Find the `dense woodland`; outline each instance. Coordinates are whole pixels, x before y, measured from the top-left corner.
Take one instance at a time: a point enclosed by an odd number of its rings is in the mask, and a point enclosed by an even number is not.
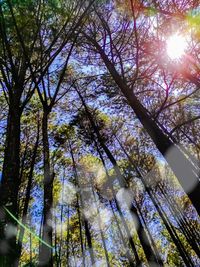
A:
[[[195,267],[200,266],[200,130],[200,103],[199,99],[200,81],[200,2],[195,0],[9,0],[0,0],[0,267],[32,266],[79,267],[110,267],[131,266],[156,267],[161,266],[172,267],[176,266]],[[171,49],[166,48],[171,36],[182,36],[181,39],[176,37]],[[184,37],[187,44],[181,52]]]

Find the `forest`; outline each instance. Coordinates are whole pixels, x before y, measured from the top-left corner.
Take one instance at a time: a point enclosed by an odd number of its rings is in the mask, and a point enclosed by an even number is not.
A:
[[[0,0],[0,267],[124,267],[200,267],[200,102],[199,98],[200,80],[200,0]]]

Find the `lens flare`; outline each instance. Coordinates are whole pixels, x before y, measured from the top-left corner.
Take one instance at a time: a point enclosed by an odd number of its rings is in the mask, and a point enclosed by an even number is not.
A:
[[[166,43],[167,53],[170,58],[170,59],[175,60],[179,60],[184,55],[188,44],[187,41],[186,37],[183,36],[178,34],[174,34],[167,39]]]

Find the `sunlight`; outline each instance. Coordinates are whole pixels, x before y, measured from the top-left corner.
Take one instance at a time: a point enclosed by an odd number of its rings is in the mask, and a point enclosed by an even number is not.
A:
[[[167,53],[169,57],[173,60],[177,60],[181,58],[184,54],[187,47],[187,41],[186,37],[182,36],[178,34],[174,34],[168,38],[166,42],[167,48]]]

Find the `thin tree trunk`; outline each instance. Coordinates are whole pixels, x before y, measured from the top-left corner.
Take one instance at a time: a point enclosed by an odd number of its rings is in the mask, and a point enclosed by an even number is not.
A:
[[[32,185],[33,177],[33,173],[36,160],[38,147],[39,143],[39,131],[40,133],[39,127],[39,123],[38,121],[37,134],[36,141],[34,146],[32,158],[31,160],[30,169],[28,177],[28,183],[27,185],[25,198],[23,210],[22,215],[22,223],[25,224],[26,224],[28,208],[30,199]],[[18,265],[20,259],[22,248],[22,244],[25,230],[22,226],[20,229],[18,241],[18,254],[17,263]]]
[[[99,226],[100,228],[100,232],[102,241],[105,254],[106,261],[107,267],[110,267],[109,256],[108,257],[108,252],[105,240],[104,234],[101,228],[101,221]]]
[[[66,239],[67,247],[67,257],[66,255],[67,261],[67,266],[69,266],[69,236],[70,238],[69,231],[69,226],[70,228],[69,221],[69,206],[68,204],[67,218],[67,241]]]
[[[85,218],[84,220],[85,229],[85,233],[87,241],[89,252],[91,260],[91,261],[92,266],[95,266],[95,261],[94,252],[92,244],[92,240],[90,231],[88,222]]]
[[[74,267],[77,267],[78,266],[76,258],[76,254],[73,243],[72,236],[71,237],[71,243],[72,253],[74,260]],[[71,267],[71,266],[70,265],[70,267]]]
[[[79,231],[80,239],[81,249],[83,260],[83,265],[84,267],[86,266],[85,263],[85,254],[83,240],[82,228],[82,224],[80,210],[79,204],[78,193],[77,196],[77,210],[78,214],[79,226]]]
[[[40,222],[39,233],[39,237],[41,240],[42,236],[42,232],[43,220],[43,216],[44,218],[43,214],[42,212],[42,214]],[[39,250],[41,246],[41,241],[39,239]]]
[[[49,143],[48,132],[48,118],[49,112],[44,109],[43,113],[42,126],[43,147],[44,167],[44,187],[43,216],[44,216],[43,221],[43,226],[42,239],[48,244],[52,247],[52,233],[53,231],[51,223],[52,221],[52,216],[51,211],[53,203],[53,192],[52,194],[53,187],[54,175],[51,171],[50,166]],[[43,266],[45,267],[49,266],[53,266],[52,251],[52,249],[48,246],[43,243],[42,242],[39,254],[39,266]]]
[[[83,266],[85,267],[85,250],[83,242],[82,225],[83,223],[84,225],[84,215],[81,213],[79,203],[79,198],[80,200],[82,209],[83,207],[83,203],[81,193],[80,191],[80,196],[78,192],[76,193],[77,201],[77,209],[79,221],[79,229],[81,245],[81,249],[83,258]],[[77,171],[76,169],[76,165],[73,150],[70,141],[68,141],[69,149],[71,155],[73,167],[73,170],[75,179],[75,183],[78,188],[80,188],[78,177]]]
[[[55,215],[54,221],[55,229],[54,238],[54,242],[55,256],[55,260],[54,261],[57,267],[59,267],[59,259],[57,249],[58,245],[57,247],[57,220]]]
[[[27,155],[27,153],[29,145],[29,137],[27,141],[26,142],[26,143],[22,159],[21,160],[20,172],[19,176],[20,182],[22,180],[25,167],[25,163]]]
[[[65,176],[65,168],[64,171],[62,181],[62,190],[61,203],[62,201],[61,206],[60,222],[61,224],[60,235],[60,239],[59,250],[58,255],[59,267],[61,267],[62,263],[61,254],[62,250],[63,238],[63,215],[64,203],[63,205],[64,197],[64,190],[65,186],[64,182]]]
[[[151,245],[148,238],[145,230],[141,222],[141,220],[139,216],[138,212],[136,208],[132,203],[131,206],[131,214],[135,216],[137,219],[138,227],[137,231],[139,239],[141,243],[143,249],[145,253],[145,255],[150,266],[156,264],[154,263],[158,263],[156,255],[155,256],[154,251],[152,254],[152,250]],[[133,218],[134,220],[134,217]]]

